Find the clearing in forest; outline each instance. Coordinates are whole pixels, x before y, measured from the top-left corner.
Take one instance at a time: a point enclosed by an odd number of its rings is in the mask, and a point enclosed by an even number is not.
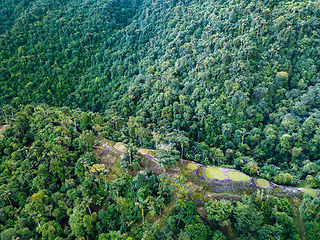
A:
[[[187,167],[191,170],[196,170],[198,167],[198,165],[194,163],[190,162],[191,163],[188,163]]]
[[[221,169],[214,167],[207,167],[205,171],[206,176],[211,179],[217,179],[222,180],[227,179],[227,177]]]
[[[265,189],[270,187],[270,185],[269,181],[268,181],[264,179],[256,179],[255,182],[258,188],[259,187]]]
[[[250,180],[250,177],[241,172],[237,171],[230,171],[228,172],[227,173],[228,176],[231,180],[236,181],[241,181],[246,182]]]

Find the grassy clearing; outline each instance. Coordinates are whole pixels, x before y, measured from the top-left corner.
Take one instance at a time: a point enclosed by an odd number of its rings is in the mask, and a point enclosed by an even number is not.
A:
[[[191,197],[193,201],[198,201],[202,199],[203,197],[204,196],[200,193],[199,192],[195,193],[193,193],[195,192],[191,193]]]
[[[255,182],[257,186],[258,187],[262,188],[266,188],[270,187],[270,184],[267,180],[263,179],[256,179]]]
[[[317,193],[315,190],[308,188],[302,188],[302,191],[306,194],[308,194],[314,197],[316,197]]]
[[[191,163],[188,163],[187,167],[192,170],[194,170],[198,169],[198,165],[194,163],[190,162]]]
[[[221,169],[214,167],[208,167],[207,169],[206,167],[205,173],[208,178],[213,179],[213,178],[216,179],[223,180],[228,178],[226,177]]]
[[[149,153],[149,149],[146,149],[142,148],[138,150],[138,154],[139,153],[142,155],[147,155]]]
[[[121,142],[117,142],[114,146],[115,149],[121,152],[125,153],[127,151],[126,144],[125,144]]]
[[[227,173],[228,176],[231,180],[236,181],[246,181],[246,182],[250,180],[250,177],[240,172],[236,171],[230,171],[228,172]]]
[[[204,196],[200,193],[195,193],[195,195],[198,199],[202,199],[203,197]]]

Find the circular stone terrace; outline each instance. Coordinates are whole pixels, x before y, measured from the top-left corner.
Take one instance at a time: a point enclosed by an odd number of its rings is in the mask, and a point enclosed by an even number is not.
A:
[[[218,187],[222,188],[226,190],[228,189],[237,192],[237,191],[245,188],[258,189],[268,189],[272,193],[279,196],[303,196],[305,193],[315,197],[319,195],[319,191],[314,189],[306,188],[296,188],[278,185],[271,182],[265,179],[251,177],[237,170],[228,168],[223,168],[212,166],[207,166],[196,163],[192,161],[182,160],[183,167],[181,169],[185,169],[190,175],[194,175],[200,180],[204,181],[207,186],[212,188],[214,186],[215,190]]]
[[[249,176],[239,171],[233,169],[227,168],[222,168],[210,166],[205,166],[205,167],[201,169],[202,173],[198,173],[198,175],[203,176],[204,176],[208,179],[212,180],[216,180],[220,181],[227,180],[238,182],[248,182],[252,179]],[[189,161],[187,161],[187,165],[186,165],[189,170],[195,171],[201,168],[203,165],[199,164]]]

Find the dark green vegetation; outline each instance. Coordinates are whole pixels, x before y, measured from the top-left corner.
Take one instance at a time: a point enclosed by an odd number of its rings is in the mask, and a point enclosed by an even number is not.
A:
[[[314,175],[318,170],[320,154],[319,106],[320,102],[319,67],[319,28],[320,6],[319,1],[182,1],[83,1],[79,0],[51,1],[27,1],[11,0],[1,2],[2,19],[0,42],[0,88],[1,107],[5,109],[10,105],[47,103],[52,106],[66,106],[99,112],[114,118],[120,130],[124,124],[132,129],[124,134],[137,145],[156,149],[153,132],[171,133],[181,137],[175,146],[179,151],[184,146],[183,154],[185,158],[208,163],[233,165],[251,175],[258,175],[282,184],[295,185],[307,177],[310,185],[317,188],[320,183],[319,178]]]
[[[305,0],[291,1],[221,0],[1,0],[0,5],[0,125],[10,124],[11,128],[0,134],[0,164],[1,210],[0,227],[2,240],[20,235],[20,239],[65,237],[113,239],[147,235],[143,239],[167,236],[183,239],[198,237],[220,239],[215,225],[202,224],[193,210],[184,215],[176,213],[176,230],[160,214],[160,210],[149,208],[147,198],[152,197],[168,205],[172,198],[171,194],[162,192],[163,179],[150,173],[142,177],[151,178],[155,186],[149,186],[144,179],[139,187],[134,183],[138,178],[126,174],[126,170],[139,169],[139,162],[134,159],[134,146],[156,149],[160,167],[165,171],[181,157],[207,165],[224,165],[235,168],[255,177],[264,178],[279,184],[320,188],[319,166],[320,162],[320,2]],[[284,223],[279,220],[275,220],[282,228],[268,222],[280,213],[284,220],[294,217],[279,207],[270,214],[254,205],[254,196],[241,199],[241,203],[233,202],[229,226],[237,236],[260,238],[263,228],[276,238],[295,238],[297,234],[288,237]],[[130,147],[121,164],[124,174],[116,181],[106,180],[107,170],[92,153],[92,145],[96,136],[127,143]],[[309,239],[317,239],[320,226],[317,212],[319,199],[306,198],[300,208],[302,220],[297,221],[300,235],[305,230]],[[251,209],[247,216],[263,217],[255,220],[257,226],[243,233],[238,214],[240,207]],[[147,212],[159,217],[159,224],[143,219]]]
[[[108,129],[113,119],[66,108],[52,108],[42,105],[35,108],[29,105],[16,112],[13,108],[11,116],[6,119],[11,125],[0,133],[4,136],[0,141],[0,198],[0,240],[16,238],[23,239],[164,239],[226,239],[237,239],[317,239],[320,233],[319,215],[320,201],[308,195],[303,200],[299,211],[300,202],[292,198],[278,198],[262,191],[257,191],[251,196],[245,195],[241,197],[232,194],[221,200],[221,196],[205,204],[205,209],[197,208],[196,202],[183,200],[188,190],[182,177],[171,179],[163,175],[156,176],[150,171],[139,172],[132,176],[133,171],[140,168],[142,163],[135,153],[134,146],[127,145],[127,154],[117,163],[121,173],[118,178],[114,177],[104,159],[94,155],[92,145],[97,145],[96,135],[106,135],[104,129]],[[196,198],[203,198],[202,194],[195,193]],[[183,198],[175,200],[178,195]],[[131,153],[134,160],[130,161]],[[112,129],[109,134],[114,135]]]
[[[78,111],[72,111],[66,107],[58,109],[41,106],[34,108],[29,105],[18,112],[13,113],[14,119],[10,119],[11,126],[3,133],[4,137],[0,141],[0,224],[1,240],[9,239],[13,236],[23,239],[57,239],[67,238],[88,239],[116,239],[110,236],[134,236],[144,232],[148,227],[143,224],[145,216],[159,216],[164,207],[173,200],[169,179],[163,176],[156,176],[149,172],[139,174],[135,177],[130,176],[127,172],[123,172],[120,177],[113,181],[108,180],[108,170],[105,165],[97,160],[92,150],[92,145],[95,140],[94,130],[84,130],[86,114]],[[107,120],[97,115],[90,115],[90,122],[102,127],[107,125]]]

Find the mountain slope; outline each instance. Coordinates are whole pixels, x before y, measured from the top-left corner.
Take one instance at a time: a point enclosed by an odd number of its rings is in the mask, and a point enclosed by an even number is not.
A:
[[[11,103],[17,105],[31,103],[47,103],[62,106],[69,94],[73,93],[77,85],[82,81],[81,77],[95,64],[103,46],[104,39],[110,36],[112,32],[125,26],[128,20],[133,16],[140,1],[111,1],[107,0],[97,1],[68,1],[34,1],[24,2],[27,6],[16,14],[16,18],[11,20],[11,24],[7,25],[5,21],[3,27],[8,29],[0,37],[1,50],[0,59],[1,103]],[[3,3],[3,9],[10,12],[10,0]]]
[[[87,113],[65,107],[55,108],[44,105],[33,107],[29,105],[14,112],[8,119],[10,126],[1,127],[0,150],[0,239],[24,239],[119,239],[166,239],[170,236],[174,239],[226,239],[219,229],[232,239],[237,237],[243,239],[254,236],[260,239],[267,238],[299,239],[297,227],[307,227],[299,234],[313,240],[319,230],[318,221],[319,199],[307,195],[301,203],[294,198],[290,201],[294,190],[284,187],[283,192],[279,192],[279,187],[268,183],[271,192],[256,189],[253,185],[253,178],[248,182],[249,177],[241,174],[236,177],[229,174],[234,170],[219,168],[224,170],[232,182],[233,187],[216,179],[206,170],[200,175],[203,165],[187,162],[180,168],[170,168],[166,174],[172,177],[158,176],[147,170],[154,169],[154,162],[161,161],[154,158],[155,150],[136,149],[132,146],[101,139],[99,147],[95,134],[110,124],[106,119],[97,114]],[[253,190],[254,194],[239,196],[243,191],[247,184],[247,194]],[[263,183],[255,180],[255,184],[265,189],[267,180]],[[128,163],[130,154],[134,154],[132,162]],[[187,193],[193,201],[185,201]],[[174,196],[180,196],[179,200],[174,200]],[[207,203],[207,197],[214,200]],[[198,209],[196,202],[203,206]],[[96,149],[96,156],[92,148]],[[294,222],[294,218],[301,220]]]
[[[141,2],[101,1],[97,3],[89,1],[68,1],[66,5],[35,4],[26,13],[28,17],[21,17],[9,32],[1,36],[1,102],[15,105],[44,102],[59,106],[64,105],[85,110],[99,111],[117,119],[123,119],[136,133],[125,132],[125,137],[130,138],[138,145],[154,147],[155,143],[152,139],[152,131],[173,132],[181,133],[191,141],[193,148],[186,146],[184,154],[198,162],[219,160],[214,164],[236,164],[239,169],[246,168],[248,173],[254,174],[258,171],[250,166],[264,167],[267,163],[274,170],[264,170],[266,177],[272,178],[280,167],[295,177],[295,184],[313,170],[297,171],[310,164],[316,164],[320,157],[319,105],[320,101],[319,68],[319,26],[320,8],[319,1],[207,1],[203,0],[185,1],[145,1]]]

